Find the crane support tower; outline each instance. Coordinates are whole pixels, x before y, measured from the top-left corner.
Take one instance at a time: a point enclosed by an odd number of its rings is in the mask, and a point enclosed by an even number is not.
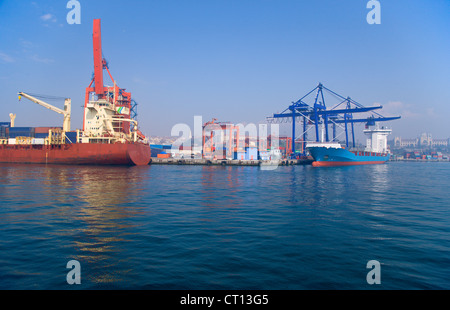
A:
[[[283,112],[274,114],[266,119],[269,122],[292,122],[292,150],[294,157],[296,148],[295,145],[296,141],[302,144],[301,151],[301,155],[306,155],[306,146],[310,129],[314,128],[315,139],[308,141],[323,142],[329,142],[338,141],[337,129],[342,129],[340,135],[345,133],[345,142],[347,148],[351,142],[353,148],[355,146],[354,123],[365,123],[366,127],[373,126],[378,122],[384,122],[399,119],[401,116],[391,117],[385,117],[374,110],[382,109],[382,106],[365,107],[349,97],[344,97],[329,89],[320,83],[315,88],[286,108]],[[324,93],[337,99],[338,103],[331,107],[327,107]],[[353,114],[363,113],[370,114],[363,117],[353,118]],[[299,136],[296,132],[296,123],[302,127],[302,131]],[[351,141],[348,135],[351,134]]]
[[[63,131],[68,132],[71,130],[71,99],[66,97],[63,110],[47,103],[29,94],[22,92],[18,92],[19,100],[20,101],[22,97],[26,98],[40,105],[57,113],[62,114],[64,118],[63,123]]]

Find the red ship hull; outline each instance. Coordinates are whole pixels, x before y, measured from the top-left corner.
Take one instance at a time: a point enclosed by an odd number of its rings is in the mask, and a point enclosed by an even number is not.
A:
[[[342,162],[334,161],[313,161],[312,164],[313,167],[325,167],[344,166],[361,165],[374,164],[383,164],[387,162],[385,161],[340,161]]]
[[[89,143],[76,143],[72,144],[54,145],[49,146],[41,145],[0,145],[0,162],[7,163],[28,163],[51,164],[90,165],[148,165],[151,158],[151,150],[149,145],[138,143],[121,143],[111,144]]]

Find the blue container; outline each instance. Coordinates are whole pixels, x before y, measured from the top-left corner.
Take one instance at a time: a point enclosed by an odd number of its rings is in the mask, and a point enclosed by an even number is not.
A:
[[[66,143],[77,143],[77,132],[67,132],[65,133],[66,137]]]
[[[151,148],[151,157],[157,157],[158,154],[161,154],[166,152],[162,151],[162,148]]]
[[[9,138],[24,137],[30,137],[34,138],[35,131],[34,127],[10,127],[9,130]]]
[[[11,131],[9,134],[9,138],[24,137],[29,137],[34,138],[34,133],[28,132],[15,132],[11,133]]]
[[[246,159],[249,160],[258,160],[258,149],[255,147],[248,147],[250,148],[246,148]]]
[[[48,133],[36,133],[35,136],[35,138],[46,138],[48,137]]]
[[[10,132],[34,132],[35,128],[33,127],[11,127],[10,130]]]
[[[244,152],[234,152],[234,154],[233,158],[236,160],[246,160],[246,153]]]

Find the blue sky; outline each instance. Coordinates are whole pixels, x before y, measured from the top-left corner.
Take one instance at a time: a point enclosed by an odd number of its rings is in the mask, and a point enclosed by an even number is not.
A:
[[[393,129],[393,136],[415,137],[424,132],[431,132],[435,138],[450,138],[450,0],[421,1],[417,0],[381,1],[381,25],[370,25],[366,22],[367,0],[304,0],[221,0],[93,1],[81,0],[81,25],[68,25],[66,1],[32,1],[0,0],[0,93],[1,121],[9,120],[8,113],[17,113],[16,126],[62,125],[62,117],[27,100],[18,101],[16,93],[21,91],[72,98],[72,128],[81,128],[84,92],[90,81],[93,71],[92,40],[92,22],[94,18],[101,18],[103,53],[119,86],[128,90],[139,104],[138,117],[142,131],[148,135],[169,136],[172,127],[179,122],[192,125],[194,115],[201,115],[205,121],[215,118],[236,123],[258,123],[274,113],[282,111],[321,82],[327,87],[364,105],[382,104],[384,115],[402,115],[402,119],[389,124]]]

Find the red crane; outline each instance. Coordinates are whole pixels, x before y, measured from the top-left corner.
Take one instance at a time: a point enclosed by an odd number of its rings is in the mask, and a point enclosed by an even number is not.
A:
[[[109,70],[108,64],[102,55],[101,32],[101,28],[100,19],[94,19],[93,28],[93,45],[94,67],[94,76],[86,90],[85,97],[85,111],[91,95],[97,96],[96,100],[103,99],[107,100],[111,103],[114,104],[119,114],[123,115],[127,118],[131,118],[130,114],[131,108],[131,93],[125,91],[125,89],[118,87]],[[111,87],[104,86],[103,81],[103,70],[106,69],[114,85]],[[129,134],[130,132],[130,122],[122,122],[121,126],[124,133]],[[83,130],[85,130],[85,123],[83,120]],[[142,135],[140,131],[138,135]],[[122,111],[128,111],[125,113]]]
[[[104,68],[108,69],[105,61],[102,56],[101,35],[101,27],[99,19],[95,19],[93,25],[93,40],[94,70],[95,92],[100,100],[104,95],[103,80],[103,70]]]

